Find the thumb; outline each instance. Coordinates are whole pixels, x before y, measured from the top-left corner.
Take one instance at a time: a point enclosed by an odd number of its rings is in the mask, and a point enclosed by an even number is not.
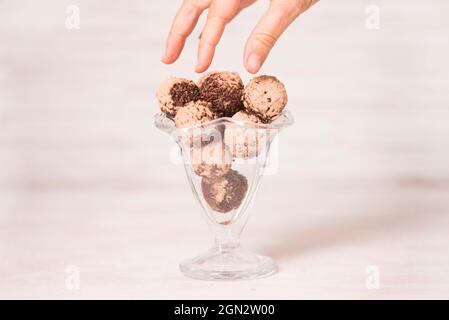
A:
[[[292,0],[282,0],[278,1],[272,1],[269,8],[257,24],[249,37],[245,46],[244,57],[244,65],[248,72],[253,73],[257,73],[278,39],[291,23],[298,17],[301,12],[305,10],[302,1]]]

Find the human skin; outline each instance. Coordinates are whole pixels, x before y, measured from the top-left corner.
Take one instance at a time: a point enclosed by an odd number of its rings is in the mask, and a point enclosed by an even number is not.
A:
[[[201,73],[208,69],[213,59],[214,53],[227,24],[242,10],[253,4],[257,0],[184,0],[173,21],[171,29],[167,38],[165,52],[161,60],[164,64],[172,64],[178,59],[184,47],[186,39],[192,32],[197,24],[199,18],[204,11],[208,10],[207,20],[201,34],[199,42],[196,72]],[[302,13],[319,0],[270,0],[268,8],[251,33],[244,48],[243,63],[248,72],[257,73],[278,39],[291,23]]]

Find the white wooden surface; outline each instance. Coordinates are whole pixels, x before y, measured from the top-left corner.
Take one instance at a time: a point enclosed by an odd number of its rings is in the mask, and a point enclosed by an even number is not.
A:
[[[252,210],[253,215],[242,241],[251,249],[276,257],[281,271],[275,276],[255,281],[224,283],[194,281],[183,277],[177,269],[178,262],[207,248],[212,241],[186,183],[182,167],[169,161],[173,146],[169,139],[153,127],[152,118],[157,109],[152,93],[162,79],[172,74],[194,78],[197,29],[180,62],[168,67],[159,63],[164,37],[178,1],[77,0],[82,19],[80,31],[65,29],[65,8],[73,1],[47,0],[1,0],[0,9],[0,298],[195,298],[449,298],[449,82],[448,1],[323,1],[302,17],[281,39],[262,72],[276,75],[286,83],[291,97],[289,106],[298,122],[282,134],[279,151],[279,171],[265,178]],[[241,65],[243,42],[266,4],[264,0],[240,16],[227,29],[212,68],[239,71],[248,79]],[[380,30],[372,31],[365,29],[367,5],[380,6]],[[72,265],[80,271],[80,288],[72,290],[67,285]],[[379,270],[380,289],[368,288],[370,265]]]

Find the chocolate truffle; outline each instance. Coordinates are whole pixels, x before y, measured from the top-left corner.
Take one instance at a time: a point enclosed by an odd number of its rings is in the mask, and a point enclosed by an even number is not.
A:
[[[239,207],[242,203],[246,195],[248,188],[248,183],[246,177],[231,169],[226,175],[216,178],[203,178],[201,184],[203,194],[206,201],[213,210],[222,213],[226,213]]]
[[[240,111],[233,116],[232,119],[245,122],[245,125],[239,126],[241,125],[228,124],[225,131],[224,140],[225,143],[231,152],[233,157],[244,159],[249,159],[258,156],[260,152],[260,148],[268,137],[267,131],[257,129],[257,125],[264,123],[255,115],[244,111]]]
[[[212,103],[212,109],[219,117],[232,117],[237,112],[243,109],[243,105],[241,100],[244,87],[241,78],[237,73],[231,72],[212,72],[203,76],[198,83],[201,93],[201,99]]]
[[[193,81],[186,79],[172,77],[168,79],[161,85],[156,94],[160,104],[161,111],[167,114],[169,117],[174,118],[178,110],[189,102],[196,101],[200,98],[200,91],[197,85]]]
[[[246,109],[249,113],[253,113],[259,117],[264,123],[270,123],[280,115],[287,104],[288,98],[286,90],[284,86],[276,77],[263,75],[253,78],[247,85],[244,90],[243,97],[243,102]]]
[[[192,148],[191,155],[191,160],[194,171],[197,175],[204,177],[212,178],[222,176],[228,173],[231,168],[232,161],[232,157],[229,150],[223,142],[213,142],[206,145],[201,146],[196,148]]]
[[[204,101],[199,100],[194,102],[190,102],[186,105],[178,110],[174,118],[175,124],[177,128],[191,126],[197,124],[201,124],[215,119],[215,115],[211,110],[211,104]]]
[[[245,122],[250,124],[254,124],[254,128],[255,127],[259,124],[263,124],[263,122],[256,114],[248,113],[247,111],[243,110],[241,111],[240,111],[233,116],[232,119],[239,121]]]

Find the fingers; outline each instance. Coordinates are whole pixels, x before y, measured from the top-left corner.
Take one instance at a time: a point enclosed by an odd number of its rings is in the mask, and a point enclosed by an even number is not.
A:
[[[256,2],[258,0],[241,0],[240,3],[239,10],[241,10],[247,7],[248,7]]]
[[[212,61],[215,51],[215,49],[224,31],[226,25],[240,10],[241,0],[214,0],[210,7],[207,19],[206,24],[201,35],[198,53],[198,59],[196,68],[196,72],[201,73],[208,69]]]
[[[186,39],[192,32],[196,25],[200,16],[205,9],[210,8],[207,20],[201,36],[198,52],[198,58],[196,72],[204,72],[210,66],[218,43],[223,33],[227,23],[231,20],[244,8],[255,2],[257,0],[184,0],[173,22],[166,44],[166,50],[161,60],[165,63],[170,64],[177,60],[184,47]],[[319,0],[271,0],[270,6],[251,34],[246,44],[244,54],[244,64],[247,70],[252,73],[257,73],[277,40],[285,30],[297,17],[303,11]]]
[[[186,38],[190,35],[195,27],[202,12],[210,6],[212,0],[184,0],[184,1],[175,17],[168,37],[166,41],[166,49],[161,61],[167,64],[170,64],[177,60],[182,50],[183,50]]]
[[[246,44],[244,52],[244,65],[248,72],[253,73],[257,73],[267,57],[269,53],[279,38],[289,25],[298,17],[300,13],[304,11],[313,4],[316,0],[305,0],[301,1],[295,0],[272,0],[269,8],[253,30]]]

